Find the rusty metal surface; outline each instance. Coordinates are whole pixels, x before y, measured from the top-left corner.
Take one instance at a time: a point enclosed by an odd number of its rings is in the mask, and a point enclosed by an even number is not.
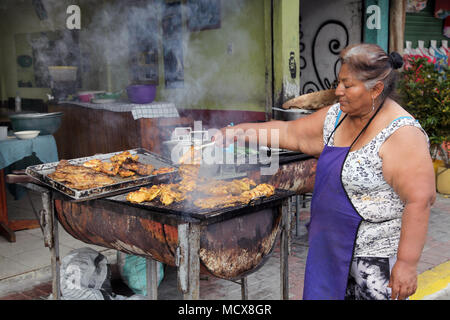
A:
[[[279,229],[281,215],[276,208],[268,208],[259,211],[207,226],[206,231],[201,234],[200,245],[200,260],[203,266],[214,276],[226,279],[238,279],[258,269],[263,263],[272,251],[277,233]]]
[[[304,161],[295,161],[281,165],[276,173],[272,176],[264,175],[260,175],[259,170],[253,171],[249,173],[249,177],[260,183],[269,183],[280,189],[289,190],[294,192],[297,194],[311,193],[313,190],[317,163],[317,159],[312,158]]]
[[[154,211],[149,208],[141,208],[124,202],[102,199],[78,203],[67,200],[57,200],[55,204],[58,219],[69,234],[82,241],[145,257],[149,257],[175,267],[178,242],[178,225],[187,221],[194,223],[204,223],[201,227],[199,256],[201,264],[201,270],[220,278],[235,280],[256,271],[270,254],[273,248],[281,219],[281,199],[272,202],[271,206],[251,206],[220,220],[213,216],[205,222],[190,216],[188,211],[182,215],[175,215],[173,211],[165,213]],[[279,189],[289,190],[299,194],[313,191],[317,159],[309,159],[302,161],[295,161],[281,165],[277,173],[272,176],[259,176],[260,170],[249,172],[249,176],[259,183],[267,182]],[[222,217],[228,212],[221,212]]]
[[[108,205],[109,201],[99,200],[80,203],[68,201],[56,200],[55,205],[58,219],[66,231],[74,237],[84,242],[114,249],[131,254],[152,258],[168,265],[175,266],[175,254],[178,243],[178,233],[177,226],[162,223],[140,216],[128,214],[129,207],[125,205]],[[261,266],[273,248],[280,224],[281,214],[277,206],[243,214],[234,218],[207,225],[202,227],[199,253],[202,270],[220,278],[229,279],[237,279],[256,270]]]
[[[177,231],[176,227],[166,225],[136,216],[127,214],[125,206],[116,206],[114,208],[106,208],[96,201],[91,201],[80,203],[59,200],[55,200],[55,205],[58,219],[66,231],[74,237],[84,242],[118,250],[124,252],[145,257],[150,257],[154,259],[173,266],[175,265],[174,256],[174,249],[177,245]]]
[[[228,219],[241,214],[261,209],[264,207],[272,207],[280,203],[282,199],[286,198],[292,195],[293,191],[279,189],[275,189],[274,195],[260,197],[253,199],[248,203],[237,203],[232,206],[226,207],[217,206],[213,208],[201,208],[194,205],[193,201],[186,200],[178,202],[174,202],[169,205],[163,205],[160,201],[156,200],[149,202],[134,203],[126,200],[127,193],[107,198],[109,200],[124,204],[128,206],[162,213],[166,215],[169,214],[179,218],[176,220],[184,220],[188,218],[199,221],[205,221],[209,224]]]

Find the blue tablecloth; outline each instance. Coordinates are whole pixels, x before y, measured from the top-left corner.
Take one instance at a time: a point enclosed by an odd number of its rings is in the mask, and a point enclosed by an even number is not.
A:
[[[56,142],[52,134],[35,137],[34,139],[22,140],[16,138],[12,139],[2,140],[0,142],[0,170],[24,158],[33,154],[43,163],[54,162],[58,161],[58,158]]]
[[[15,138],[0,141],[0,169],[4,169],[4,175],[9,174],[13,170],[19,170],[24,169],[29,166],[44,163],[54,162],[58,161],[58,156],[56,142],[52,135],[46,135],[42,136],[39,136],[33,139],[23,140]],[[27,189],[15,184],[7,184],[7,188],[16,200],[20,199],[25,193]]]

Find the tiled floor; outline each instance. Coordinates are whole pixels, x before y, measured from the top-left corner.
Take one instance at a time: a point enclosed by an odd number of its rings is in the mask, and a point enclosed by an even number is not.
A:
[[[50,265],[50,252],[48,248],[44,246],[43,235],[41,229],[36,229],[24,230],[15,232],[16,238],[16,242],[11,243],[4,238],[0,236],[0,280],[45,267]],[[19,200],[15,200],[9,192],[7,192],[8,215],[10,219],[35,219],[32,207],[26,196],[23,197]],[[102,247],[87,244],[75,239],[71,236],[59,225],[59,232],[60,254],[61,258],[74,249],[88,246],[100,252],[108,250]],[[31,200],[36,210],[40,210],[42,206],[40,195],[33,192],[29,192]]]

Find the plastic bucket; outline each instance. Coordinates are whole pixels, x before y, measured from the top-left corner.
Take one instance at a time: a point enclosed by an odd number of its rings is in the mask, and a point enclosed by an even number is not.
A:
[[[132,85],[127,87],[127,92],[129,100],[134,103],[140,104],[151,103],[154,99],[156,95],[156,85]]]

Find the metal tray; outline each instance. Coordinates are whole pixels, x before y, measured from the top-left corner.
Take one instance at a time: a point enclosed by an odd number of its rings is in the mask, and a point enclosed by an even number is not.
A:
[[[105,162],[110,162],[110,158],[114,155],[119,154],[125,151],[129,151],[133,155],[139,155],[138,161],[144,164],[151,164],[157,169],[163,167],[172,167],[176,169],[172,172],[155,175],[137,176],[123,178],[119,176],[110,177],[116,182],[109,185],[83,190],[79,190],[68,187],[63,183],[54,180],[48,177],[48,174],[53,173],[59,162],[48,163],[26,167],[26,174],[31,177],[76,200],[84,201],[120,193],[133,188],[153,183],[159,183],[167,181],[172,178],[177,171],[177,166],[173,165],[169,160],[147,150],[142,148],[127,150],[105,154],[98,154],[93,156],[67,160],[74,165],[81,165],[88,160],[97,159],[101,160]]]
[[[221,216],[234,215],[240,214],[240,213],[272,206],[276,202],[289,197],[295,195],[295,192],[282,189],[275,189],[275,193],[268,197],[260,197],[252,200],[247,204],[238,203],[233,206],[227,207],[222,207],[218,206],[213,208],[205,209],[197,207],[194,204],[187,201],[176,202],[166,206],[157,200],[149,202],[135,203],[126,200],[126,193],[109,197],[105,199],[116,202],[124,203],[130,206],[166,214],[171,214],[177,216],[185,216],[201,220],[205,220]]]

